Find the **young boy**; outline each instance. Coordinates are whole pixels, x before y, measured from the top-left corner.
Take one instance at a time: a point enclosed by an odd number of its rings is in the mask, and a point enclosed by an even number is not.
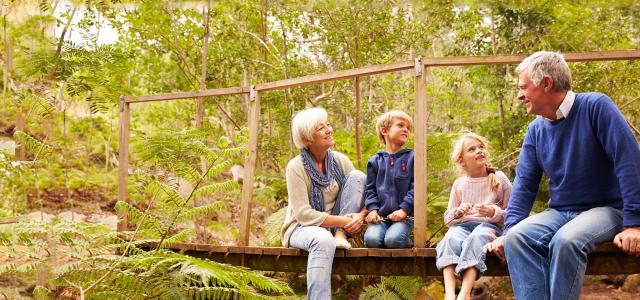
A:
[[[413,167],[414,153],[412,149],[403,147],[409,138],[412,127],[412,118],[402,111],[390,111],[379,117],[376,124],[376,130],[380,139],[385,143],[385,149],[379,151],[368,160],[366,177],[365,206],[369,212],[365,220],[370,224],[364,235],[365,246],[373,248],[406,248],[414,246],[412,241],[414,190]]]

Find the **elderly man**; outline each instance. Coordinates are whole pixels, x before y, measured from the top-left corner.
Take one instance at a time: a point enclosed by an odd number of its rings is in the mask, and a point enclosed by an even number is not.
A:
[[[579,299],[587,263],[587,255],[595,249],[598,243],[612,241],[626,253],[640,255],[640,148],[622,114],[608,96],[600,93],[574,93],[571,89],[571,73],[562,55],[554,52],[537,52],[525,59],[515,70],[519,73],[518,97],[524,104],[528,113],[539,116],[529,125],[522,147],[518,163],[510,202],[506,211],[504,236],[489,244],[488,249],[500,257],[506,258],[516,299]],[[528,217],[537,194],[543,172],[548,176],[550,196],[547,209],[541,213]]]

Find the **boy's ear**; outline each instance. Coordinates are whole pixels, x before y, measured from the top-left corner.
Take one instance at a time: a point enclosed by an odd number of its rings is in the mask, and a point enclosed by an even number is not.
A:
[[[380,131],[382,135],[387,135],[388,133],[388,128],[383,126],[383,127],[380,128]]]

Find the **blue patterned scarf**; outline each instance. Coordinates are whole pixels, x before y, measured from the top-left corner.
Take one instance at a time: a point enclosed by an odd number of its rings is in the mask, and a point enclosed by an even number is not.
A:
[[[339,211],[339,206],[340,194],[345,181],[345,176],[340,166],[334,156],[331,150],[327,150],[327,154],[325,158],[324,163],[326,174],[322,173],[317,167],[311,153],[306,149],[301,149],[300,153],[305,168],[311,179],[312,186],[311,193],[310,204],[313,209],[323,212],[325,211],[325,203],[323,189],[329,186],[335,178],[339,186],[339,193],[331,213],[332,215],[336,215]]]

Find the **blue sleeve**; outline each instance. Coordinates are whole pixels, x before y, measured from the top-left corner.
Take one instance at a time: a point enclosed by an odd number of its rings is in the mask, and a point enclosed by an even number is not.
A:
[[[403,209],[409,216],[413,216],[414,204],[414,163],[413,154],[409,161],[408,165],[408,169],[410,173],[410,181],[408,190],[402,201],[398,206]]]
[[[509,228],[515,225],[528,216],[531,210],[539,189],[539,186],[543,171],[537,159],[536,151],[536,147],[533,124],[527,130],[519,157],[516,169],[516,174],[512,190],[511,197],[508,204],[505,217],[505,225],[504,234],[506,235]]]
[[[623,227],[640,227],[640,148],[631,130],[622,114],[608,96],[603,95],[599,100],[594,102],[591,121],[597,137],[614,166],[614,171],[618,180],[623,202]]]
[[[366,171],[365,200],[364,202],[365,206],[369,212],[373,210],[380,210],[380,202],[378,198],[376,184],[378,169],[377,163],[374,156],[367,162]]]

